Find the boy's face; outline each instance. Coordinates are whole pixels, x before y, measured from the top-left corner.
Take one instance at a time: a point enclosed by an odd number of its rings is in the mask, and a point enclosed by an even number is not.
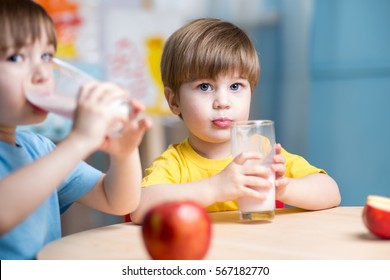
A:
[[[236,75],[220,75],[216,80],[206,79],[197,80],[192,82],[185,83],[181,85],[179,94],[180,98],[176,101],[176,106],[171,106],[172,111],[176,114],[181,114],[184,122],[190,134],[189,137],[196,141],[211,143],[225,143],[230,141],[230,127],[233,121],[238,121],[247,120],[249,116],[251,97],[251,88],[248,80],[242,78]]]
[[[25,45],[22,49],[9,48],[4,54],[0,55],[0,128],[8,127],[12,128],[18,125],[28,124],[42,122],[46,117],[48,113],[40,110],[32,105],[26,100],[23,88],[23,85],[26,79],[32,79],[32,83],[46,83],[51,75],[48,65],[54,53],[54,46],[48,44],[48,40],[44,31],[40,39],[31,44]]]

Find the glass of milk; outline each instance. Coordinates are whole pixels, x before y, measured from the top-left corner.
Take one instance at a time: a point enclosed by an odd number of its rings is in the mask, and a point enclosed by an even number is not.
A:
[[[262,158],[259,160],[248,160],[244,163],[247,165],[260,165],[265,166],[271,169],[272,164],[275,153],[275,139],[274,122],[270,120],[248,120],[250,121],[234,122],[231,129],[231,134],[232,156],[235,157],[244,152],[258,152],[262,154]],[[268,179],[272,184],[272,188],[268,189],[260,188],[256,190],[266,195],[266,199],[263,201],[252,198],[244,197],[238,199],[238,206],[241,220],[245,221],[266,220],[273,220],[275,213],[275,184],[274,186],[275,175],[273,171],[271,170],[271,174]]]
[[[32,84],[31,77],[25,82],[24,87],[26,98],[35,106],[45,111],[54,113],[61,116],[71,119],[73,119],[77,104],[77,100],[80,89],[83,84],[90,82],[95,79],[91,76],[70,64],[57,58],[53,58],[52,62],[44,64],[40,67],[50,67],[50,69],[46,69],[48,77],[50,77],[47,82]],[[130,111],[130,105],[127,100],[117,99],[108,106],[108,110],[112,110],[113,114],[118,115],[118,120],[113,123],[108,134],[112,136],[119,136],[124,126],[123,119],[128,119]]]

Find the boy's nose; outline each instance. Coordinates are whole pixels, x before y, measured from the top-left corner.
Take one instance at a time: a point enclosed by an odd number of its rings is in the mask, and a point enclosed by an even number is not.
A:
[[[49,80],[52,74],[53,68],[52,70],[52,65],[49,63],[41,63],[34,65],[31,70],[30,78],[32,83],[34,84],[39,83],[43,83]]]
[[[217,93],[217,94],[213,104],[214,108],[219,109],[226,109],[230,108],[231,104],[227,93],[225,92],[221,92]]]

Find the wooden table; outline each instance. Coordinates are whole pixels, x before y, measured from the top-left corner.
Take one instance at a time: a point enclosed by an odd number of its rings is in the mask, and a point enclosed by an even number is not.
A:
[[[369,233],[363,224],[361,217],[362,207],[340,207],[321,211],[306,211],[294,208],[288,209],[278,209],[275,218],[272,222],[266,222],[244,223],[239,221],[238,212],[223,212],[210,214],[213,220],[213,234],[211,246],[205,259],[267,259],[271,260],[280,259],[329,259],[333,260],[346,259],[390,259],[390,240],[379,239]],[[90,230],[70,235],[49,244],[41,250],[37,256],[38,259],[135,259],[140,260],[149,258],[142,239],[140,226],[130,223],[124,223]]]

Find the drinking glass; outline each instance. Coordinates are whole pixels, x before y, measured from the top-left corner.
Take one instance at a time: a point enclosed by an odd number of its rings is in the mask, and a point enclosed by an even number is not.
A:
[[[26,98],[34,105],[46,111],[71,119],[73,119],[77,104],[77,99],[81,86],[86,83],[96,80],[91,76],[70,64],[54,57],[51,64],[47,63],[47,67],[52,67],[53,73],[48,81],[44,83],[34,84],[31,81],[31,77],[25,82],[24,87]],[[124,117],[127,118],[130,112],[130,105],[126,100],[118,99],[111,103],[111,106],[108,107],[114,114],[118,116],[118,121],[114,122],[109,131],[109,135],[114,136],[119,136],[124,126],[123,121],[119,121]]]
[[[262,220],[273,220],[275,213],[275,187],[274,183],[275,179],[275,175],[271,168],[271,167],[275,153],[275,141],[274,122],[270,120],[251,120],[249,121],[234,122],[231,129],[231,134],[232,156],[235,157],[244,152],[256,152],[261,153],[262,157],[258,160],[248,160],[244,163],[247,165],[261,165],[271,169],[271,174],[268,180],[272,183],[272,187],[270,189],[256,188],[256,191],[263,193],[267,197],[264,201],[253,198],[246,197],[238,198],[238,206],[241,220],[245,221]]]

